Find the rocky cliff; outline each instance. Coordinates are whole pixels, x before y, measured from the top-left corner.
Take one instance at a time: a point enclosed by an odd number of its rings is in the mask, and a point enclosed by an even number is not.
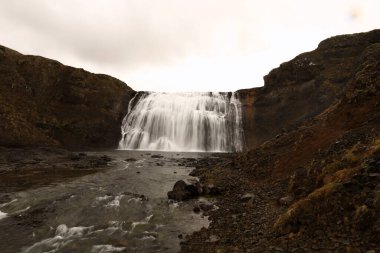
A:
[[[211,222],[209,228],[197,232],[182,244],[182,252],[353,252],[380,253],[380,44],[380,30],[368,33],[340,36],[322,42],[316,51],[304,54],[272,71],[266,78],[266,87],[242,91],[245,115],[250,115],[250,120],[265,124],[261,126],[250,125],[259,132],[248,132],[252,137],[251,141],[261,142],[270,138],[254,149],[224,160],[220,157],[216,165],[208,161],[200,163],[192,174],[200,178],[200,183],[204,185],[210,184],[221,189],[222,194],[217,199],[218,209],[209,213]],[[296,65],[298,61],[306,58],[305,65]],[[322,66],[314,72],[310,70],[310,66]],[[314,107],[307,105],[308,100]],[[322,91],[328,92],[324,97]]]
[[[0,146],[26,146],[57,145],[69,148],[115,148],[120,137],[120,130],[121,122],[127,110],[128,102],[133,96],[135,92],[124,83],[110,76],[90,73],[82,69],[66,66],[56,61],[37,56],[24,55],[0,45]]]
[[[282,64],[277,68],[272,70],[264,79],[265,83],[264,87],[238,91],[243,104],[243,123],[247,147],[253,148],[302,122],[317,115],[339,99],[344,92],[348,83],[352,82],[356,76],[363,72],[363,66],[367,55],[377,48],[380,42],[380,30],[373,30],[372,32],[338,36],[322,41],[314,51],[301,54],[290,61]]]

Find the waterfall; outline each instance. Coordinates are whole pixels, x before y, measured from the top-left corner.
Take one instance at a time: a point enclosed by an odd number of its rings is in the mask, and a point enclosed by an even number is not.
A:
[[[241,105],[236,93],[217,93],[213,92],[203,93],[170,93],[138,92],[134,98],[130,101],[128,111],[122,123],[122,137],[119,143],[119,149],[148,150],[173,151],[198,151],[221,152],[229,152],[242,151],[243,147],[243,140],[241,113]]]

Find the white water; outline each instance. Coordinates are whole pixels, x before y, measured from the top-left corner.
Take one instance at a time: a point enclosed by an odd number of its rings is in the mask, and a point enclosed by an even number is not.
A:
[[[119,144],[119,149],[151,150],[170,151],[197,151],[226,152],[241,151],[243,148],[241,118],[241,105],[236,93],[157,93],[139,92],[130,103],[128,113],[123,121],[122,128],[122,138]]]

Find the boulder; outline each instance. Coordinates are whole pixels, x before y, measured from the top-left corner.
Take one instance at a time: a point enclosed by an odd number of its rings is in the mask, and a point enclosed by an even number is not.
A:
[[[183,201],[200,195],[203,194],[203,188],[201,184],[200,184],[198,180],[188,180],[188,183],[182,180],[178,180],[175,184],[172,191],[169,191],[167,195],[169,199],[172,199],[178,201]]]
[[[174,200],[179,201],[183,201],[188,199],[192,197],[193,195],[193,193],[187,189],[188,185],[182,180],[176,182],[173,188],[173,190],[168,192],[168,198]]]

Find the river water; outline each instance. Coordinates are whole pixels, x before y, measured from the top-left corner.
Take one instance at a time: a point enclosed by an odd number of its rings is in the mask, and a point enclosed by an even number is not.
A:
[[[92,152],[97,155],[109,155],[112,159],[111,165],[106,170],[64,181],[41,185],[30,189],[8,193],[11,201],[4,203],[0,203],[0,252],[4,253],[77,252],[85,253],[126,252],[179,252],[180,237],[208,226],[208,219],[200,214],[195,214],[192,210],[196,200],[185,203],[173,203],[167,200],[167,192],[172,189],[175,182],[181,179],[191,179],[188,175],[193,168],[179,166],[180,158],[199,158],[209,155],[205,153],[184,153],[129,151],[118,150],[106,152]],[[160,155],[164,157],[155,158],[151,155]]]

